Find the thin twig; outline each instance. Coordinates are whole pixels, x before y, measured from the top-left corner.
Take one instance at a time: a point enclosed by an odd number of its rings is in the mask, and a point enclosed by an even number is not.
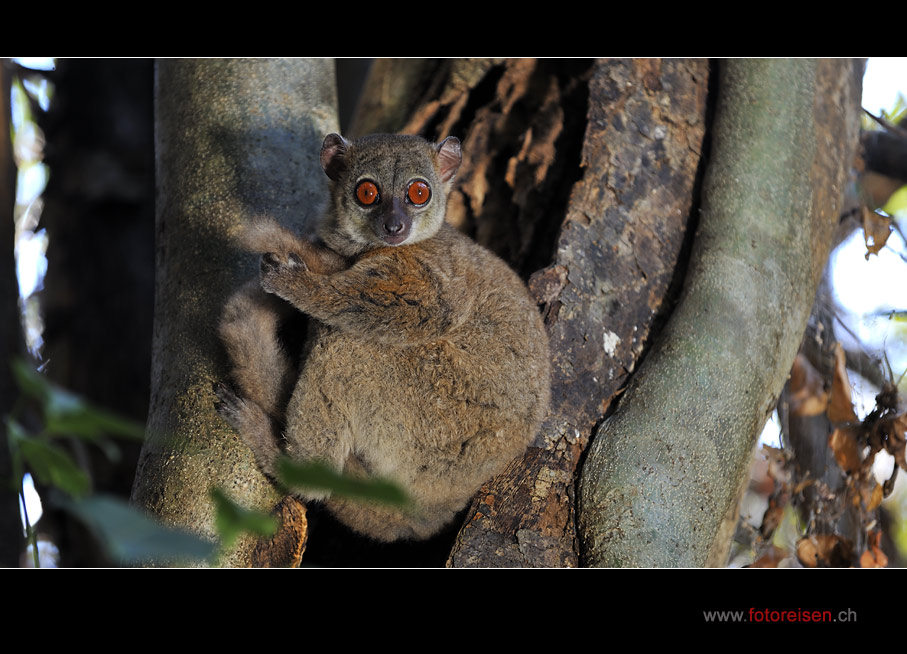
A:
[[[876,116],[864,108],[863,111],[882,127],[891,132],[903,138],[907,139],[907,130],[897,125],[891,123],[885,119],[879,116]]]
[[[892,229],[897,232],[903,243],[907,244],[907,238],[898,223],[893,217],[889,219],[889,224]],[[894,249],[891,245],[886,242],[885,248],[886,247],[901,258],[907,264],[907,255],[899,251]]]

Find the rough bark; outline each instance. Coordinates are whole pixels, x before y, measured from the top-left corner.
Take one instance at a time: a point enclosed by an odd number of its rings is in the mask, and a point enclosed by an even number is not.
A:
[[[420,134],[436,140],[451,134],[461,137],[465,159],[458,172],[456,187],[448,199],[447,221],[502,257],[525,278],[551,262],[553,249],[573,180],[578,178],[590,60],[468,59],[446,62],[442,82],[435,84],[437,97],[428,94],[424,103],[416,108],[401,131]]]
[[[555,360],[555,408],[539,439],[523,459],[485,487],[473,503],[447,564],[454,566],[535,566],[576,565],[578,560],[573,521],[573,477],[582,449],[639,355],[671,281],[691,207],[705,126],[705,103],[708,75],[706,62],[511,60],[448,60],[438,69],[430,88],[411,86],[409,96],[422,98],[407,117],[384,123],[377,105],[371,121],[435,139],[454,133],[463,140],[464,162],[450,200],[447,220],[502,256],[527,279],[541,267],[548,267],[532,279],[531,286],[545,309]],[[427,66],[424,62],[392,60],[375,62],[371,88],[379,88],[377,70],[400,79],[417,77],[405,67]]]
[[[579,524],[585,564],[594,566],[700,566],[726,545],[714,539],[736,496],[755,438],[774,405],[799,345],[841,208],[843,192],[857,144],[860,89],[852,60],[733,60],[722,62],[710,160],[703,187],[701,220],[679,305],[627,389],[616,412],[599,428],[582,469]]]
[[[270,510],[281,498],[253,461],[251,452],[215,413],[212,382],[227,379],[227,362],[214,332],[225,297],[241,283],[257,275],[257,260],[236,250],[229,239],[243,221],[264,212],[286,225],[301,228],[323,203],[326,189],[317,159],[324,134],[337,130],[336,95],[332,60],[162,60],[157,63],[155,84],[157,204],[156,241],[157,270],[153,340],[152,385],[147,441],[142,451],[132,500],[170,523],[184,526],[213,539],[213,507],[208,498],[209,487],[217,483],[245,505]],[[224,565],[265,564],[251,539],[245,539],[220,563]],[[305,536],[296,513],[286,528],[295,531],[297,541]],[[281,542],[280,552],[302,551]]]
[[[348,136],[357,137],[374,133],[396,133],[402,130],[414,109],[424,102],[423,98],[437,93],[435,86],[447,77],[446,72],[452,64],[452,60],[424,59],[376,59],[372,64],[350,125]]]
[[[13,212],[15,203],[16,171],[13,159],[10,137],[10,99],[12,62],[0,59],[0,485],[0,567],[18,567],[19,553],[23,542],[18,500],[12,481],[12,468],[4,418],[10,412],[17,394],[9,363],[13,357],[22,355],[24,348],[18,305],[18,290],[14,254],[15,228]]]
[[[581,163],[583,178],[573,186],[552,264],[532,277],[530,287],[543,307],[549,332],[553,362],[551,410],[538,438],[522,460],[484,487],[470,509],[448,565],[459,566],[575,566],[579,564],[574,521],[574,474],[593,429],[632,371],[665,298],[678,260],[691,208],[705,129],[708,64],[703,61],[618,60],[596,62],[591,72]],[[528,146],[546,142],[532,131],[522,140]],[[515,199],[538,198],[538,188],[532,193],[514,191]],[[541,157],[526,157],[510,167],[518,169]],[[464,194],[477,185],[468,177]],[[562,119],[564,115],[552,109],[548,113]],[[531,180],[533,176],[524,174],[516,179]]]

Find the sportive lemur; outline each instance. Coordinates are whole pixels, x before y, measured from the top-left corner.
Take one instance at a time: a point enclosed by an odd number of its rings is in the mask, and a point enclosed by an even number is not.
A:
[[[232,363],[233,388],[217,385],[218,410],[251,448],[264,472],[274,478],[276,458],[283,452],[297,461],[319,460],[344,473],[392,480],[408,493],[413,505],[404,510],[312,492],[299,492],[304,499],[321,500],[340,521],[357,531],[383,541],[428,537],[446,526],[482,484],[522,453],[538,431],[550,401],[548,339],[540,315],[523,282],[503,261],[444,222],[448,195],[461,161],[460,142],[452,136],[437,144],[409,135],[373,135],[350,141],[332,133],[324,139],[320,162],[330,181],[330,200],[316,231],[321,242],[297,236],[272,221],[255,220],[243,231],[242,248],[261,254],[260,279],[241,288],[229,299],[218,329]],[[278,338],[282,319],[293,310],[310,316],[308,337],[301,361],[292,361]]]

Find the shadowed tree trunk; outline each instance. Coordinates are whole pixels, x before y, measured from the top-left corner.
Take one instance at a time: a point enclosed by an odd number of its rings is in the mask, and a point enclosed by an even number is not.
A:
[[[13,214],[15,202],[15,186],[16,174],[10,138],[10,101],[12,62],[0,59],[0,142],[0,484],[0,567],[17,567],[23,539],[19,510],[18,496],[11,481],[13,477],[5,423],[2,419],[9,414],[18,394],[9,361],[25,353],[18,307],[18,289],[14,256],[15,227]]]
[[[580,526],[586,564],[598,566],[702,566],[711,560],[723,564],[729,543],[715,541],[723,519],[735,503],[756,438],[771,411],[797,352],[841,209],[843,192],[853,163],[859,128],[860,77],[853,60],[722,61],[710,161],[703,189],[702,216],[681,301],[655,346],[633,378],[617,411],[599,429],[583,469],[580,503]]]
[[[257,275],[257,258],[238,252],[229,239],[242,222],[257,214],[268,214],[297,230],[319,209],[326,190],[318,158],[323,135],[337,129],[336,93],[332,60],[160,60],[155,76],[157,188],[156,253],[157,257],[151,393],[148,430],[133,491],[133,501],[166,521],[214,538],[213,507],[208,498],[209,487],[218,485],[241,504],[269,511],[281,498],[257,467],[249,450],[215,412],[212,382],[226,380],[227,361],[214,332],[226,297],[241,284]],[[290,503],[273,549],[248,537],[221,561],[222,566],[297,564],[306,538],[305,513],[299,504]]]
[[[44,358],[49,361],[48,376],[64,387],[139,421],[147,416],[154,272],[153,217],[154,195],[153,160],[153,61],[138,59],[61,59],[47,76],[54,85],[53,101],[47,114],[38,116],[47,143],[45,161],[51,170],[39,224],[48,230],[48,270],[40,297],[44,324]],[[130,468],[125,489],[127,493],[134,472]],[[114,339],[105,325],[117,329]]]
[[[45,138],[45,161],[51,172],[42,199],[39,227],[48,230],[48,267],[39,299],[44,324],[42,358],[47,364],[47,377],[101,406],[140,422],[148,416],[154,271],[153,61],[146,59],[59,59],[54,70],[44,74],[55,88],[49,111],[36,113]],[[75,440],[67,444],[91,478],[93,490],[121,496],[130,493],[141,444],[133,441],[120,441],[121,458],[112,462],[100,449]],[[92,536],[66,512],[48,505],[48,523],[54,523],[63,566],[110,566]]]
[[[508,170],[517,170],[514,200],[542,235],[552,234],[538,218],[546,215],[561,222],[552,264],[532,277],[529,285],[543,309],[552,344],[552,405],[543,429],[524,458],[488,485],[472,506],[449,563],[456,566],[577,566],[579,561],[574,522],[574,475],[594,427],[626,381],[662,307],[678,260],[694,198],[694,187],[705,130],[708,65],[703,61],[595,61],[588,82],[584,131],[569,130],[568,114],[579,109],[552,99],[546,115],[551,124],[533,125],[522,138],[516,162],[507,161]],[[573,187],[565,208],[545,201],[544,187],[556,186],[565,176],[564,170],[544,171],[535,161],[557,160],[546,140],[554,144],[562,120],[569,138],[582,145],[581,161],[582,177]],[[498,215],[485,211],[487,222],[507,213],[498,208]],[[501,174],[489,169],[489,180]],[[539,172],[550,174],[539,184]]]

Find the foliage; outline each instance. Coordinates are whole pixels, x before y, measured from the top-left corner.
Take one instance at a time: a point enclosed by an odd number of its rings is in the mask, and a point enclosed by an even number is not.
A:
[[[14,469],[14,481],[24,503],[23,478],[27,469],[44,485],[57,491],[50,496],[53,503],[67,511],[91,529],[112,560],[125,564],[136,564],[152,560],[175,562],[198,560],[215,561],[218,554],[230,549],[241,534],[249,532],[261,536],[271,536],[276,530],[279,522],[273,516],[241,506],[230,499],[223,489],[215,487],[208,493],[215,509],[215,525],[220,541],[220,547],[193,534],[164,526],[129,504],[113,497],[91,493],[91,480],[60,444],[60,439],[79,439],[96,445],[113,461],[119,456],[119,449],[108,437],[142,439],[145,433],[140,425],[94,406],[80,397],[52,383],[24,360],[16,360],[11,366],[22,395],[6,422]],[[348,497],[399,505],[405,505],[408,499],[396,485],[382,480],[364,480],[345,476],[317,463],[298,465],[285,458],[279,465],[282,482],[289,487],[317,488]],[[34,553],[36,567],[40,567],[36,535],[28,524],[28,534]],[[24,423],[40,425],[29,432]]]
[[[79,500],[60,498],[56,502],[78,518],[96,534],[112,559],[127,564],[135,564],[150,560],[164,560],[175,561],[207,559],[215,553],[215,545],[188,532],[165,527],[128,504],[116,498],[98,494]]]
[[[887,558],[880,548],[881,532],[878,527],[878,509],[883,499],[891,494],[899,468],[907,470],[905,455],[905,431],[907,427],[907,414],[898,411],[897,394],[894,384],[890,382],[876,398],[876,408],[861,421],[856,414],[842,346],[834,347],[835,365],[829,380],[812,366],[804,355],[798,355],[791,373],[789,387],[789,408],[791,415],[801,418],[826,417],[826,421],[815,424],[827,426],[827,443],[845,480],[841,488],[829,487],[825,480],[806,475],[794,464],[792,452],[766,448],[770,464],[768,474],[775,486],[760,528],[763,545],[756,567],[768,567],[794,555],[804,567],[885,567]],[[795,552],[788,551],[784,544],[792,542],[789,536],[778,540],[778,527],[790,521],[792,505],[803,508],[803,514],[843,515],[847,510],[858,522],[858,537],[826,533],[820,522],[810,518],[796,543]],[[881,484],[877,482],[873,469],[876,455],[883,451],[894,457],[896,465],[888,480]]]
[[[890,196],[882,209],[886,213],[900,220],[907,217],[907,185],[901,187]]]
[[[19,387],[23,394],[37,401],[43,411],[44,433],[49,436],[66,436],[82,438],[98,444],[102,443],[104,435],[111,435],[142,440],[145,432],[140,425],[99,408],[93,406],[78,396],[52,383],[23,360],[13,361],[13,373]]]
[[[101,495],[91,495],[91,480],[59,443],[61,439],[78,439],[97,445],[111,460],[119,457],[119,449],[108,437],[143,439],[144,433],[140,425],[97,407],[52,383],[23,359],[12,362],[13,373],[21,394],[6,420],[15,484],[24,504],[23,478],[28,469],[40,482],[54,490],[50,501],[69,512],[89,527],[112,559],[124,563],[132,563],[151,558],[196,559],[210,556],[215,546],[195,536],[164,527],[122,501]],[[35,567],[40,567],[36,535],[26,518],[26,528],[33,552]]]
[[[223,551],[230,550],[241,533],[250,532],[263,536],[272,536],[279,526],[276,518],[261,512],[248,509],[236,503],[220,487],[212,487],[208,495],[215,506],[216,512],[215,525],[221,539],[221,547]]]
[[[396,485],[389,481],[378,479],[362,479],[341,474],[322,464],[314,462],[300,464],[284,457],[277,464],[278,475],[283,483],[292,488],[298,488],[322,490],[330,490],[333,494],[350,498],[401,506],[405,506],[409,501],[405,493]]]
[[[891,110],[882,110],[882,118],[888,122],[896,125],[901,123],[907,116],[907,100],[902,93],[898,93],[894,105]]]
[[[881,109],[879,118],[883,121],[894,126],[898,124],[907,117],[907,100],[902,93],[898,92],[893,107],[889,110]],[[861,118],[861,129],[871,131],[881,130],[885,128],[875,119],[864,112]]]

